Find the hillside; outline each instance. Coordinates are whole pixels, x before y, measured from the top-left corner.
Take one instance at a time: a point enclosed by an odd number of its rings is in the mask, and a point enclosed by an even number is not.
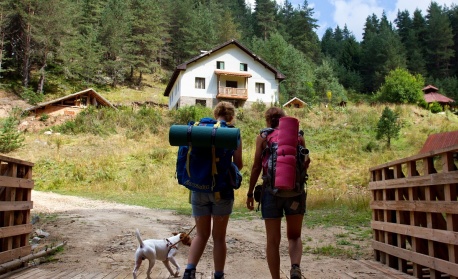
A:
[[[156,208],[186,210],[187,190],[176,185],[175,172],[176,148],[168,145],[168,129],[181,111],[170,112],[165,109],[146,108],[141,110],[126,109],[115,112],[101,111],[86,115],[77,121],[63,125],[63,132],[46,135],[42,131],[25,133],[25,141],[23,147],[7,155],[35,163],[34,174],[37,189],[107,199]],[[402,126],[400,138],[393,141],[391,149],[385,149],[385,143],[375,140],[375,129],[384,106],[355,105],[350,103],[346,108],[317,106],[299,110],[287,110],[288,114],[299,118],[312,159],[312,164],[309,171],[310,208],[344,203],[357,208],[366,207],[370,196],[367,190],[369,179],[368,169],[373,166],[416,154],[421,148],[430,133],[458,130],[458,118],[450,112],[434,114],[414,106],[406,105],[390,107],[400,115]],[[254,153],[254,139],[259,129],[263,128],[262,109],[238,109],[236,126],[241,128],[243,143],[244,177],[241,190],[237,191],[236,207],[245,215],[244,197]],[[160,197],[155,193],[164,193]]]

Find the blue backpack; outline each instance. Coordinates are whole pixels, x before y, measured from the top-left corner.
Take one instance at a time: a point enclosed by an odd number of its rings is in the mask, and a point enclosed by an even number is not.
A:
[[[179,147],[176,166],[176,171],[178,183],[193,191],[210,193],[223,191],[232,188],[237,190],[240,186],[242,177],[237,167],[231,160],[235,150],[224,148],[218,148],[213,145],[208,147],[193,147],[189,142],[189,145]],[[217,121],[211,118],[204,118],[197,122],[189,122],[188,125],[191,126],[210,126],[214,128],[214,132],[212,138],[216,132],[216,129],[232,128],[232,126],[228,126],[225,121]],[[189,140],[192,127],[190,127],[188,135]],[[214,137],[211,142],[214,143]]]

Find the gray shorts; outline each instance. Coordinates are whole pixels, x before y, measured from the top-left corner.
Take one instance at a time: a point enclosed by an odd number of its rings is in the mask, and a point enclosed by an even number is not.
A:
[[[269,190],[265,189],[262,195],[261,206],[261,210],[263,219],[270,219],[281,218],[285,215],[290,215],[305,214],[306,208],[306,195],[304,191],[299,195],[291,197],[284,197],[274,196]]]
[[[215,193],[209,193],[195,192],[193,191],[191,195],[192,214],[194,217],[211,215],[218,216],[231,215],[234,202],[234,199],[224,199],[222,198],[217,201],[215,197]]]

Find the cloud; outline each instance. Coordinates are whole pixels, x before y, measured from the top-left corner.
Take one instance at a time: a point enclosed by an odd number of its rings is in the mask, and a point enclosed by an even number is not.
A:
[[[337,0],[332,0],[331,2],[335,9],[334,10],[333,19],[336,24],[342,29],[346,24],[347,27],[355,36],[357,40],[361,40],[364,27],[367,17],[373,14],[377,15],[377,18],[381,16],[383,11],[383,7],[377,4],[376,0],[353,0],[349,1]]]

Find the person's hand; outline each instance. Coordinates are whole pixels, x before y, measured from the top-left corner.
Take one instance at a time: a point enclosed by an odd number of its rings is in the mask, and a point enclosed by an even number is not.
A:
[[[247,196],[246,205],[249,210],[253,210],[254,208],[254,198],[252,197],[248,197]]]

